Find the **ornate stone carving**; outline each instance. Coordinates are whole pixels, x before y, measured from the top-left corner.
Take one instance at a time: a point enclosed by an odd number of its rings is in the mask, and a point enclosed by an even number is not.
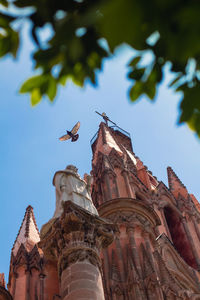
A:
[[[60,218],[55,219],[54,222],[49,225],[45,225],[42,229],[41,234],[41,241],[39,244],[43,250],[46,257],[52,260],[58,260],[59,273],[61,274],[62,270],[71,264],[78,261],[88,260],[88,261],[96,266],[100,267],[99,251],[103,247],[107,247],[113,240],[113,225],[107,222],[103,219],[88,212],[70,201],[66,201],[63,206],[63,212]],[[48,228],[48,231],[45,229]]]
[[[117,212],[108,216],[107,218],[113,222],[115,224],[124,224],[127,228],[128,229],[129,227],[136,226],[142,227],[144,229],[148,229],[146,230],[150,231],[151,225],[148,219],[143,216],[139,215],[138,213],[130,212],[118,211],[120,212]]]
[[[33,268],[38,269],[36,270],[42,271],[43,265],[43,259],[40,254],[38,250],[38,247],[35,245],[31,252],[27,252],[23,244],[20,247],[16,256],[12,255],[11,259],[11,263],[13,270],[14,273],[17,273],[17,269],[21,266],[25,266],[26,268],[26,270],[30,270]]]

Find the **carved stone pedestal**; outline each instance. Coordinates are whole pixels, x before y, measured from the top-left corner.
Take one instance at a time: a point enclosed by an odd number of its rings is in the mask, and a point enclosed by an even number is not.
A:
[[[104,293],[102,283],[100,249],[108,246],[113,240],[112,224],[99,217],[88,212],[70,201],[68,201],[63,203],[63,213],[59,218],[51,220],[41,229],[41,240],[40,244],[47,258],[53,260],[57,260],[60,283],[60,291],[61,299],[66,300],[79,299],[104,300]]]

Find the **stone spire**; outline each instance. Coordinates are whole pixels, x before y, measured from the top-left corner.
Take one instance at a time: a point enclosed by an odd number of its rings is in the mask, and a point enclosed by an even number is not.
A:
[[[121,156],[124,154],[122,153],[127,151],[127,152],[131,153],[132,152],[132,148],[131,141],[129,133],[125,132],[125,134],[118,130],[114,130],[110,127],[108,127],[104,122],[100,123],[98,134],[94,138],[96,137],[96,140],[92,141],[91,140],[92,145],[93,157],[93,164],[96,164],[99,151],[105,154],[105,155],[109,155],[109,154],[113,149]],[[135,159],[132,156],[131,159]],[[134,160],[135,164],[136,160]]]
[[[22,243],[27,251],[30,252],[33,248],[35,244],[36,244],[40,241],[40,237],[39,232],[35,219],[33,208],[29,205],[26,209],[26,211],[20,228],[16,239],[13,246],[12,252],[15,257],[21,245]]]
[[[176,174],[171,167],[167,167],[168,180],[170,192],[171,191],[175,197],[179,197],[178,196],[180,193],[183,197],[187,197],[188,195],[188,194],[187,190],[185,186]]]

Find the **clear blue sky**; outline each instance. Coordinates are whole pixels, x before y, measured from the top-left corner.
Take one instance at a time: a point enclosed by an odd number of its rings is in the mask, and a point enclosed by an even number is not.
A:
[[[29,204],[33,206],[36,219],[39,228],[52,217],[55,204],[55,193],[52,184],[53,175],[57,170],[65,168],[69,164],[75,164],[78,168],[81,175],[91,170],[91,155],[90,140],[98,129],[100,118],[94,111],[106,112],[109,117],[120,126],[131,133],[134,152],[138,155],[158,179],[167,184],[166,166],[170,165],[190,191],[200,200],[199,176],[200,170],[200,143],[189,129],[185,126],[177,127],[178,103],[181,95],[176,95],[166,87],[170,74],[166,73],[166,79],[159,88],[155,104],[151,104],[147,99],[142,99],[136,104],[131,104],[127,95],[127,90],[130,84],[126,78],[126,70],[125,66],[130,59],[131,51],[124,48],[119,51],[113,59],[105,61],[103,70],[98,77],[98,88],[93,88],[89,83],[83,90],[70,83],[64,89],[60,89],[55,103],[51,104],[45,99],[35,108],[31,108],[28,95],[21,95],[17,93],[21,83],[31,74],[32,64],[30,53],[32,45],[27,38],[22,47],[18,60],[14,62],[9,58],[0,61],[0,126],[1,130],[0,165],[0,185],[1,189],[0,230],[1,243],[0,252],[0,272],[5,272],[8,276],[11,249],[23,218],[26,208]],[[80,137],[76,143],[66,142],[59,142],[58,137],[62,135],[66,129],[70,129],[78,120],[81,122]]]

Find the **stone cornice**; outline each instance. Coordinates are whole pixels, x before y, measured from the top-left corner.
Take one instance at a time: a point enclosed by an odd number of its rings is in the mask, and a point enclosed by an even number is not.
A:
[[[72,263],[79,261],[87,260],[100,268],[101,263],[99,257],[100,249],[108,246],[113,240],[113,224],[97,216],[90,213],[84,209],[70,201],[66,201],[63,205],[63,212],[60,218],[53,219],[43,226],[41,232],[41,241],[39,245],[43,250],[46,258],[52,260],[58,261],[59,276],[61,274],[63,269],[67,268]]]

